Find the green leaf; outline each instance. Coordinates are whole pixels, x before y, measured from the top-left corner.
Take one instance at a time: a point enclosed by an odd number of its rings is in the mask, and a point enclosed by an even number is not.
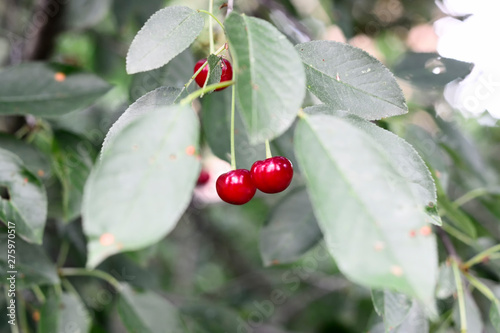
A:
[[[377,314],[383,317],[386,332],[388,332],[400,325],[405,319],[410,311],[412,304],[412,300],[406,296],[406,295],[388,290],[372,290],[372,300]]]
[[[440,265],[439,270],[438,280],[436,288],[436,297],[439,299],[445,299],[452,296],[456,291],[456,286],[454,278],[454,274],[451,265],[446,262]]]
[[[174,228],[181,215],[189,204],[194,186],[199,174],[200,164],[196,155],[198,148],[199,126],[197,116],[191,108],[176,105],[157,107],[155,111],[134,121],[118,133],[102,154],[100,162],[94,168],[85,187],[82,213],[84,231],[89,241],[87,266],[94,267],[105,258],[117,252],[135,250],[148,246],[158,241]]]
[[[38,245],[31,244],[24,241],[19,237],[15,237],[15,269],[9,266],[13,263],[6,260],[13,258],[7,258],[9,238],[7,234],[0,234],[0,250],[6,255],[0,256],[0,274],[7,277],[7,271],[15,270],[18,272],[16,280],[17,289],[23,289],[34,285],[55,284],[59,283],[59,278],[55,266],[51,260],[47,255],[44,248]],[[16,230],[17,233],[17,225]]]
[[[431,89],[442,88],[448,83],[458,78],[463,78],[471,72],[472,64],[459,61],[453,59],[443,58],[436,53],[416,53],[410,52],[405,54],[393,70],[395,75],[405,80],[407,80],[414,85],[421,88],[427,88]]]
[[[369,120],[374,120],[406,113],[408,109],[402,92],[391,72],[379,61],[362,50],[346,44],[332,41],[313,41],[294,46],[304,62],[308,89],[324,103],[330,105],[337,110],[344,110]]]
[[[297,114],[305,95],[305,76],[303,67],[299,57],[290,42],[275,28],[269,23],[263,20],[243,15],[237,15],[233,11],[225,21],[226,30],[234,63],[233,64],[236,81],[237,100],[252,144],[262,143],[267,139],[272,139],[280,135],[290,127]]]
[[[64,114],[90,105],[98,98],[110,90],[111,86],[93,74],[82,73],[71,67],[63,65],[40,63],[25,63],[7,68],[0,72],[1,79],[0,84],[0,114],[32,114],[36,116],[47,116]]]
[[[209,73],[207,85],[215,84],[220,82],[222,71],[221,62],[221,58],[212,54],[210,54],[207,59],[209,68]]]
[[[477,231],[475,226],[473,222],[466,213],[463,212],[460,208],[453,205],[445,195],[440,195],[438,198],[439,208],[442,215],[446,214],[445,218],[451,221],[454,226],[455,226],[472,238],[475,239],[477,236]]]
[[[496,332],[500,333],[500,304],[497,302],[492,302],[489,313],[489,317],[492,324]]]
[[[61,183],[62,187],[62,202],[63,214],[65,222],[70,222],[80,216],[84,187],[91,170],[93,163],[93,157],[96,156],[94,147],[88,142],[77,136],[69,132],[61,131],[54,132],[54,139],[52,148],[54,171]]]
[[[429,132],[418,126],[414,125],[406,126],[404,137],[418,152],[434,171],[436,177],[445,189],[448,187],[449,173],[449,160],[437,141],[432,136]]]
[[[130,106],[111,127],[104,140],[102,148],[102,153],[106,150],[109,144],[118,133],[129,124],[140,117],[146,114],[154,111],[160,107],[173,104],[181,92],[181,89],[169,87],[162,87],[150,92],[143,96]]]
[[[213,153],[218,157],[229,162],[230,160],[230,118],[231,90],[227,89],[213,94],[208,94],[201,100],[202,104],[202,125],[206,139]],[[237,167],[240,168],[250,169],[253,163],[257,160],[265,159],[265,146],[262,144],[256,145],[252,145],[249,140],[241,115],[238,111],[235,115],[235,150]]]
[[[178,311],[170,302],[154,293],[148,291],[141,293],[135,292],[129,285],[123,284],[122,285],[118,302],[118,312],[128,332],[143,333],[151,333],[164,332],[181,333],[185,332],[182,320]]]
[[[17,156],[6,150],[0,149],[0,190],[6,190],[5,197],[0,197],[0,220],[7,224],[7,222],[12,222],[16,224],[16,233],[30,242],[41,244],[47,215],[47,202],[46,191],[40,180],[28,170]]]
[[[432,188],[424,188],[412,180],[421,180],[418,170],[404,175],[390,153],[396,151],[409,158],[407,146],[404,141],[368,122],[361,127],[348,118],[323,115],[312,115],[299,120],[295,135],[295,149],[300,168],[304,176],[316,217],[323,233],[326,244],[342,272],[353,281],[374,288],[395,290],[416,298],[422,302],[430,309],[434,309],[434,293],[437,271],[437,252],[435,235],[418,232],[428,227],[429,218],[423,211],[421,197],[416,196],[416,190],[420,188],[422,197],[432,192]],[[396,187],[392,179],[398,179]]]
[[[130,98],[134,101],[151,91],[157,88],[164,86],[179,88],[183,88],[192,76],[195,63],[193,56],[189,49],[182,52],[174,58],[166,65],[160,68],[151,71],[138,73],[133,76],[132,82],[130,88]]]
[[[82,333],[89,332],[91,327],[90,316],[87,310],[78,295],[64,293],[59,297],[52,288],[47,295],[46,301],[41,309],[41,317],[39,327],[39,333],[56,333],[77,332]]]
[[[430,172],[422,159],[414,148],[404,140],[394,134],[356,116],[343,111],[335,111],[331,106],[323,105],[318,105],[304,109],[307,114],[324,114],[339,117],[361,130],[366,134],[369,135],[382,146],[386,153],[388,159],[396,170],[396,173],[387,175],[385,179],[391,187],[409,186],[410,192],[421,207],[421,212],[427,217],[426,221],[441,226],[442,222],[437,210],[436,186]]]
[[[262,229],[260,235],[260,250],[263,261],[266,266],[276,263],[289,263],[295,261],[319,242],[322,238],[322,234],[317,224],[306,190],[300,190],[287,195],[276,207],[273,211],[268,222]]]
[[[390,332],[399,333],[429,333],[429,324],[424,310],[418,302],[414,300],[412,304],[409,312],[404,321],[400,325],[400,326],[393,330],[388,331]]]
[[[126,60],[126,70],[130,74],[151,70],[165,65],[177,55],[189,47],[203,29],[204,25],[204,19],[197,11],[183,6],[171,6],[160,10],[153,14],[134,38],[128,52]]]
[[[28,170],[42,179],[48,179],[51,175],[51,168],[48,156],[41,152],[37,147],[22,140],[17,139],[15,136],[4,133],[0,133],[0,147],[13,153],[21,159]]]

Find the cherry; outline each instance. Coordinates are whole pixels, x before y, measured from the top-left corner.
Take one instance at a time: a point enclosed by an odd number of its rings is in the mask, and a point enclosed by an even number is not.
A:
[[[222,70],[220,82],[223,82],[232,80],[233,73],[231,64],[227,59],[222,59],[220,63]],[[196,83],[201,87],[203,87],[207,78],[209,71],[209,67],[207,64],[195,78]],[[206,58],[198,61],[195,65],[194,70],[195,74],[201,66],[208,60]],[[228,87],[226,87],[215,89],[215,91],[219,91],[224,89]]]
[[[246,203],[252,199],[256,191],[256,188],[252,181],[251,176],[249,171],[244,169],[239,169],[230,171],[219,176],[216,182],[216,189],[219,196],[225,202],[236,205],[241,205]]]
[[[291,162],[287,158],[280,156],[275,156],[262,161],[256,161],[251,168],[251,173],[252,181],[259,190],[265,193],[277,193],[286,189],[289,185],[293,177],[293,167]]]
[[[198,186],[204,185],[209,181],[210,177],[209,173],[206,170],[202,169],[199,175],[199,177],[196,184]]]

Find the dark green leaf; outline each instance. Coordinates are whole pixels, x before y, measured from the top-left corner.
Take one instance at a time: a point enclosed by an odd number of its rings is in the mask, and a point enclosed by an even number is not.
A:
[[[252,144],[260,143],[278,136],[291,126],[301,105],[305,95],[305,76],[303,67],[299,57],[290,42],[279,31],[266,21],[243,15],[238,15],[233,12],[225,21],[226,30],[230,45],[236,79],[237,100]]]
[[[204,19],[197,11],[183,6],[172,6],[157,11],[145,24],[135,37],[129,49],[127,56],[127,72],[131,74],[151,70],[165,65],[177,55],[186,49],[196,38],[202,30],[204,26]]]
[[[424,214],[421,197],[432,194],[432,188],[419,186],[413,179],[421,179],[418,169],[406,174],[401,173],[399,165],[395,163],[390,151],[399,151],[401,155],[409,151],[403,140],[379,128],[371,129],[368,121],[362,128],[346,118],[323,115],[313,115],[300,120],[295,133],[295,149],[300,168],[305,177],[312,204],[329,251],[334,257],[341,271],[353,281],[375,288],[389,288],[417,298],[430,309],[434,310],[434,293],[437,271],[437,253],[435,236],[430,231],[428,224],[430,219]],[[421,189],[420,196],[416,196],[416,189]],[[381,131],[374,139],[375,131]],[[395,187],[392,179],[398,179]]]
[[[166,65],[160,68],[151,71],[138,73],[134,75],[132,81],[130,89],[130,98],[134,101],[151,91],[157,88],[164,86],[179,88],[183,88],[192,76],[195,62],[190,50],[186,50],[175,57]]]
[[[297,45],[296,49],[304,62],[307,78],[307,88],[323,102],[330,105],[337,110],[344,110],[369,120],[374,120],[406,113],[408,111],[403,94],[391,72],[381,63],[364,51],[344,43],[329,41],[314,41]]]
[[[226,161],[230,161],[230,117],[231,89],[226,90],[211,94],[206,95],[202,100],[202,124],[207,141],[211,149],[216,156]],[[265,159],[265,147],[263,144],[253,145],[249,142],[248,136],[240,114],[238,111],[235,115],[235,148],[237,167],[250,169],[255,160]]]
[[[46,254],[43,247],[25,242],[19,237],[15,237],[15,270],[18,272],[16,281],[17,289],[27,288],[34,285],[55,284],[59,283],[58,275],[55,266]],[[8,271],[14,270],[9,265],[13,263],[7,261],[7,255],[0,256],[0,272],[2,276],[6,276]],[[7,254],[8,247],[8,238],[7,234],[0,234],[0,248],[3,254]]]
[[[142,293],[135,292],[130,286],[123,284],[122,285],[118,302],[118,312],[128,331],[135,333],[154,333],[167,331],[173,333],[185,333],[184,324],[177,309],[167,300],[152,292],[147,291]]]
[[[394,74],[399,77],[409,81],[417,87],[433,89],[434,88],[442,88],[448,83],[458,78],[463,78],[471,72],[472,64],[459,61],[453,59],[443,58],[435,53],[413,53],[411,52],[406,54],[394,68]]]
[[[181,92],[181,89],[169,87],[161,87],[143,96],[130,106],[111,127],[106,136],[103,143],[102,149],[103,153],[107,147],[115,136],[124,128],[134,120],[148,113],[152,112],[162,106],[172,105]]]
[[[261,229],[260,238],[260,249],[262,258],[266,266],[276,263],[287,263],[295,261],[309,250],[322,239],[322,233],[318,226],[306,191],[300,190],[285,197],[281,203],[276,206],[272,213],[269,221],[265,227]]]
[[[90,143],[75,135],[68,132],[60,131],[54,132],[53,151],[53,159],[54,170],[62,186],[62,204],[64,220],[70,222],[79,216],[81,212],[81,205],[85,183],[90,173],[93,163],[93,158],[96,154],[95,149]]]
[[[51,289],[47,295],[47,298],[41,310],[41,318],[39,326],[39,333],[61,333],[72,332],[85,333],[90,331],[90,317],[88,312],[78,295],[63,293],[60,297]]]
[[[7,224],[7,222],[13,222],[16,226],[16,233],[20,236],[31,242],[41,244],[47,215],[47,202],[46,191],[40,180],[28,170],[17,156],[6,150],[0,149],[0,190],[5,191],[0,199],[0,220]]]
[[[454,225],[469,236],[474,239],[477,237],[477,231],[475,226],[473,222],[466,213],[463,212],[460,208],[455,206],[445,195],[441,195],[438,197],[439,209],[442,216],[451,221],[453,225]]]
[[[42,179],[48,179],[51,174],[51,168],[49,158],[33,145],[18,139],[15,136],[4,133],[0,133],[0,146],[2,149],[9,150],[20,158],[28,170]]]
[[[199,125],[195,112],[189,108],[176,105],[157,107],[155,111],[137,119],[120,131],[101,155],[101,159],[91,174],[85,188],[83,208],[84,230],[88,240],[88,266],[93,267],[110,255],[122,251],[136,250],[155,243],[173,229],[181,215],[189,203],[195,183],[199,174],[200,165],[196,155],[198,148]]]
[[[0,114],[32,114],[36,116],[47,116],[64,114],[90,105],[98,98],[108,92],[111,86],[93,74],[81,73],[69,66],[41,63],[25,63],[9,67],[0,72],[1,79],[0,84]]]
[[[491,305],[489,315],[490,320],[494,328],[497,333],[500,333],[500,304],[497,302],[493,302]]]
[[[207,86],[213,84],[219,83],[221,78],[222,71],[221,62],[221,58],[212,54],[210,54],[207,59],[209,68],[209,74],[208,81],[206,84]]]

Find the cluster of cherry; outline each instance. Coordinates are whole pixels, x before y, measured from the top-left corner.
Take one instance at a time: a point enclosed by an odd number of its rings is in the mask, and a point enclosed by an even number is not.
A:
[[[252,199],[255,194],[257,189],[265,193],[277,193],[286,189],[291,183],[293,176],[293,167],[291,162],[287,158],[280,156],[275,156],[261,161],[257,161],[252,165],[251,170],[241,169],[232,170],[219,176],[216,182],[216,189],[219,196],[225,202],[236,205],[241,205],[246,203]],[[221,65],[222,70],[221,77],[221,82],[232,80],[233,73],[231,63],[227,60],[222,58]],[[206,65],[195,78],[198,86],[203,87],[207,79],[209,69]],[[198,180],[199,185],[207,182],[209,177],[207,171],[202,171]],[[201,59],[196,64],[194,68],[194,74],[204,65],[207,59]],[[216,89],[216,91],[225,89],[226,87]]]

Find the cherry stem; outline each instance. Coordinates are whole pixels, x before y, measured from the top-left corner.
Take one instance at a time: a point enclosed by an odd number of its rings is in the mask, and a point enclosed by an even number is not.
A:
[[[229,80],[231,81],[226,81],[214,84],[209,85],[205,87],[195,91],[180,101],[180,105],[186,105],[190,103],[195,99],[200,96],[215,89],[224,88],[234,84],[234,80]]]
[[[462,267],[463,269],[467,269],[473,266],[474,265],[482,262],[492,254],[497,252],[500,251],[500,244],[493,246],[478,254],[463,264]]]
[[[235,128],[235,93],[236,95],[235,85],[233,85],[232,88],[231,112],[231,121],[230,138],[231,160],[231,169],[234,170],[236,169],[236,165],[235,146],[235,134],[234,136]],[[234,79],[234,75],[233,73],[233,77]]]
[[[214,16],[213,15],[213,0],[210,0],[209,3],[209,13],[212,15],[209,15],[209,34],[210,50],[211,55],[214,51],[214,39],[213,28],[213,24],[212,20]]]
[[[467,332],[467,324],[465,304],[465,299],[463,287],[463,283],[461,277],[459,267],[455,257],[450,258],[456,286],[459,309],[460,321],[460,332],[463,333]]]
[[[205,10],[198,9],[197,11],[208,15],[210,16],[217,22],[224,32],[225,32],[225,28],[223,24],[217,19],[217,17],[210,12]]]
[[[103,271],[99,270],[90,270],[83,268],[61,268],[57,271],[59,271],[59,275],[64,277],[71,276],[91,276],[102,279],[106,281],[116,289],[117,291],[121,291],[121,286],[118,280],[109,274]]]
[[[271,152],[269,140],[267,140],[265,141],[266,153],[266,159],[271,158],[272,158],[272,154]]]

